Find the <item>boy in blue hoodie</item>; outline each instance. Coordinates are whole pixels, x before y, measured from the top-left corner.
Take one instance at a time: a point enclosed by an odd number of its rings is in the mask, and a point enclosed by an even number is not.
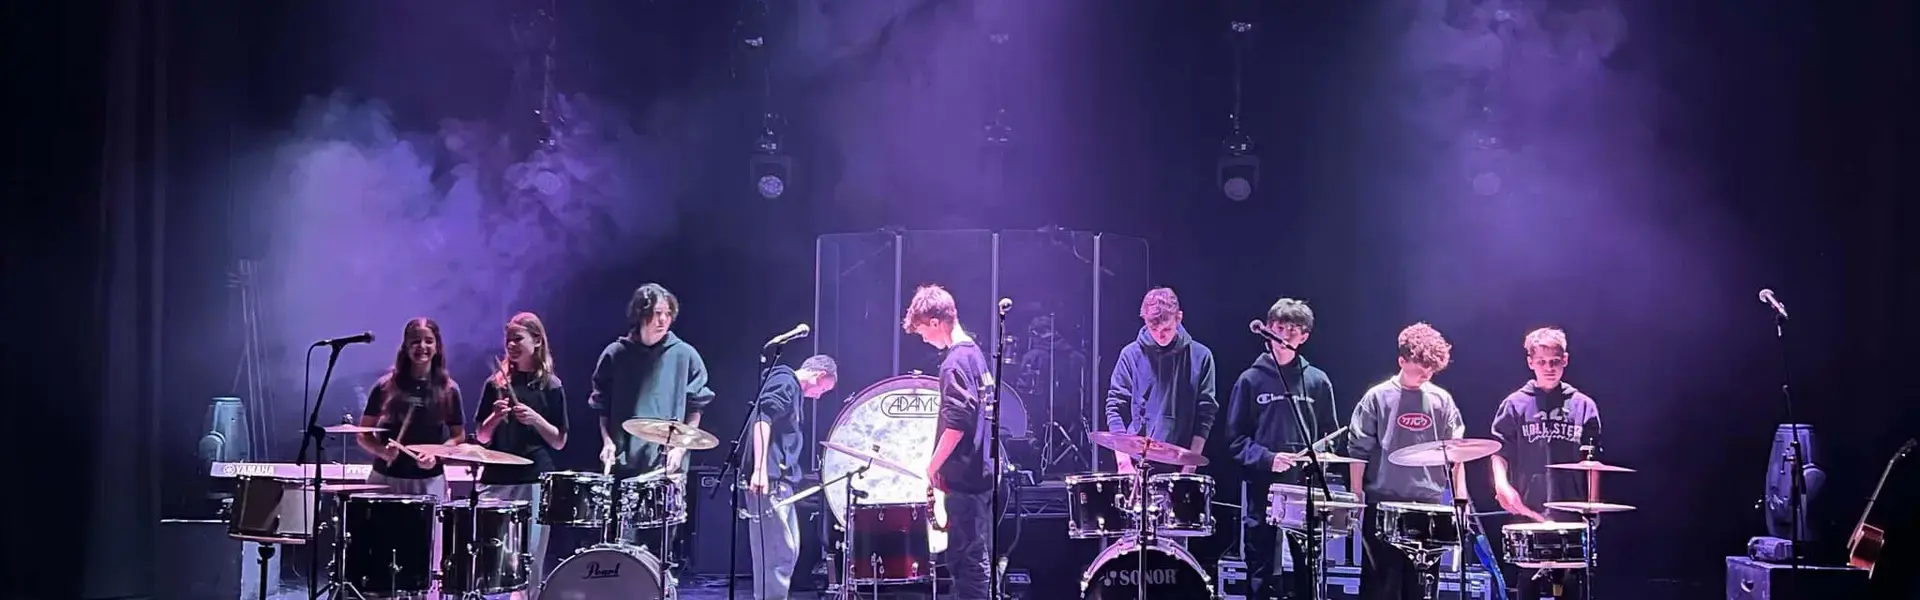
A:
[[[1143,299],[1140,315],[1145,323],[1135,340],[1121,350],[1112,373],[1104,411],[1107,431],[1131,433],[1201,452],[1219,407],[1215,394],[1215,367],[1211,352],[1205,345],[1193,340],[1181,325],[1182,316],[1178,299],[1171,288],[1151,289]],[[1134,469],[1130,458],[1115,452],[1120,473],[1131,473]],[[1194,467],[1187,467],[1184,472],[1194,472]]]
[[[1522,343],[1534,378],[1503,400],[1492,422],[1492,433],[1503,445],[1499,453],[1491,457],[1491,470],[1496,499],[1503,508],[1516,516],[1534,521],[1549,521],[1544,503],[1551,501],[1586,501],[1588,492],[1584,472],[1548,469],[1547,465],[1578,462],[1584,458],[1583,447],[1592,448],[1597,457],[1600,446],[1601,421],[1595,401],[1563,380],[1569,358],[1567,337],[1561,329],[1546,327],[1529,332]],[[1550,588],[1552,598],[1582,598],[1581,570],[1552,570],[1542,573],[1521,572],[1517,578],[1519,600],[1537,600]]]
[[[1287,344],[1267,343],[1267,349],[1235,380],[1228,405],[1227,424],[1232,452],[1245,469],[1249,505],[1246,512],[1245,560],[1251,589],[1261,598],[1313,598],[1310,565],[1300,540],[1282,534],[1266,520],[1268,488],[1275,483],[1306,485],[1303,472],[1308,465],[1290,456],[1339,427],[1333,392],[1329,377],[1295,350],[1307,340],[1313,328],[1314,312],[1305,302],[1284,297],[1273,304],[1265,315],[1265,326]],[[1294,577],[1285,581],[1278,558],[1282,540],[1293,559]],[[1301,430],[1303,420],[1309,429]]]

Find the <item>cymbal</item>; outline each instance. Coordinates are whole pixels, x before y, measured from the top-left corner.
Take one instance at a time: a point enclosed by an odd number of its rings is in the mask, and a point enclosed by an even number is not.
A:
[[[862,461],[870,461],[872,465],[884,468],[915,479],[926,479],[923,475],[878,455],[877,452],[862,450],[830,441],[824,441],[820,443],[825,448],[839,452]]]
[[[1596,514],[1631,511],[1638,509],[1635,506],[1602,502],[1547,502],[1543,505],[1549,509],[1585,514]]]
[[[1088,434],[1089,439],[1099,446],[1113,450],[1122,454],[1164,464],[1182,466],[1206,466],[1209,461],[1205,456],[1186,448],[1166,442],[1161,442],[1137,435],[1120,432],[1093,432]]]
[[[409,450],[444,461],[500,465],[528,465],[533,463],[530,459],[498,451],[487,449],[476,444],[445,445],[441,444],[406,445]]]
[[[622,423],[622,428],[639,439],[671,448],[683,448],[691,450],[705,450],[717,447],[719,440],[712,434],[696,427],[675,421],[645,418],[632,418]]]
[[[1471,462],[1497,453],[1503,445],[1496,440],[1467,438],[1454,440],[1439,440],[1409,446],[1393,452],[1388,458],[1390,463],[1406,467],[1433,467]]]
[[[1634,473],[1634,469],[1610,465],[1597,461],[1578,461],[1580,462],[1548,465],[1548,468],[1566,470],[1605,472]]]
[[[324,427],[323,429],[326,433],[333,434],[346,434],[377,433],[385,430],[377,427],[370,427],[348,424],[341,424]]]

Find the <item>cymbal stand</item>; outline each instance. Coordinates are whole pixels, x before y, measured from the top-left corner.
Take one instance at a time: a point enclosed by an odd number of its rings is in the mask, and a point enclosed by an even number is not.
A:
[[[269,600],[269,573],[268,564],[275,552],[274,546],[264,540],[256,542],[258,555],[257,563],[259,571],[259,591],[258,600]]]
[[[1456,552],[1465,553],[1469,539],[1466,533],[1466,525],[1470,512],[1467,498],[1455,493],[1460,488],[1454,474],[1456,468],[1462,464],[1451,459],[1449,447],[1444,445],[1440,448],[1445,462],[1444,468],[1447,474],[1448,494],[1452,498],[1453,516],[1453,524],[1456,531]],[[1463,555],[1456,563],[1456,571],[1464,591],[1466,579],[1464,570],[1466,561]],[[1435,551],[1437,562],[1439,551]]]
[[[1595,563],[1597,559],[1597,529],[1599,517],[1598,513],[1581,513],[1581,518],[1586,526],[1584,573],[1581,584],[1584,600],[1593,600],[1592,587]]]
[[[476,487],[469,491],[467,507],[469,511],[465,544],[467,565],[465,569],[466,589],[460,594],[460,598],[484,600],[484,594],[480,593],[479,575],[478,571],[480,543],[478,538],[479,504],[478,477],[471,477]],[[467,465],[469,473],[473,472],[474,465]],[[443,572],[447,569],[443,563]]]
[[[841,557],[840,598],[855,598],[855,586],[853,582],[853,534],[856,512],[855,508],[860,498],[867,496],[867,492],[857,489],[852,480],[863,475],[873,465],[870,459],[867,463],[839,477],[822,483],[823,487],[842,481],[847,481],[847,499],[844,510],[843,521],[845,525],[839,545]]]
[[[1135,514],[1138,530],[1136,535],[1137,545],[1137,570],[1135,575],[1136,591],[1135,600],[1146,600],[1145,576],[1146,572],[1145,565],[1147,553],[1156,541],[1156,532],[1151,524],[1150,512],[1153,510],[1148,498],[1147,477],[1150,466],[1147,456],[1154,443],[1150,442],[1143,446],[1139,455],[1127,457],[1136,464],[1134,488]]]

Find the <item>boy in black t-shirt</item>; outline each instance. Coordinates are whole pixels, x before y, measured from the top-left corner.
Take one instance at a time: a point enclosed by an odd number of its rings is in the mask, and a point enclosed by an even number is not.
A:
[[[957,309],[952,295],[938,285],[923,285],[917,290],[903,318],[904,331],[945,352],[939,371],[941,398],[939,431],[926,477],[934,488],[945,493],[946,522],[949,541],[945,555],[953,578],[953,592],[957,600],[986,600],[989,595],[989,534],[995,520],[991,504],[993,478],[986,448],[989,439],[980,391],[990,384],[988,361],[977,344],[957,322]]]
[[[1551,327],[1533,330],[1525,338],[1523,344],[1533,379],[1502,401],[1492,424],[1492,434],[1503,443],[1500,452],[1492,457],[1491,468],[1496,498],[1501,506],[1515,516],[1534,521],[1551,520],[1544,503],[1552,501],[1586,501],[1588,492],[1584,472],[1546,468],[1551,464],[1580,462],[1585,456],[1582,448],[1591,448],[1597,457],[1600,446],[1600,417],[1595,401],[1563,380],[1569,357],[1566,333]],[[1549,570],[1536,581],[1535,573],[1522,571],[1516,579],[1520,600],[1537,600],[1550,588],[1554,599],[1582,598],[1584,570]]]
[[[505,349],[507,357],[496,374],[488,380],[477,409],[475,439],[487,448],[531,459],[531,465],[494,465],[483,467],[476,489],[483,499],[528,502],[536,511],[540,503],[540,475],[556,470],[554,454],[566,445],[568,427],[565,394],[555,370],[544,326],[534,313],[516,314],[505,326]],[[537,588],[544,579],[549,526],[536,522],[529,524],[528,549],[532,560],[528,595],[537,595]]]
[[[431,495],[443,502],[448,496],[443,467],[431,455],[417,455],[403,446],[426,444],[458,444],[465,439],[458,387],[448,374],[438,324],[429,318],[414,318],[405,325],[402,344],[396,351],[394,366],[372,387],[359,425],[382,428],[382,432],[356,435],[358,445],[376,458],[367,482],[387,486],[390,493]]]

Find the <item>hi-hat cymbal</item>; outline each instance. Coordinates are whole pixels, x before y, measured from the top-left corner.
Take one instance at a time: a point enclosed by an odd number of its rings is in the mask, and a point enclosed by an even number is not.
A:
[[[1093,432],[1088,434],[1089,439],[1099,446],[1113,450],[1127,456],[1139,457],[1149,461],[1176,466],[1206,466],[1209,461],[1205,456],[1184,447],[1165,442],[1161,442],[1137,435],[1119,432]]]
[[[416,453],[433,457],[441,461],[447,461],[480,464],[507,465],[528,465],[533,463],[530,459],[503,452],[487,449],[476,444],[445,445],[441,444],[406,445],[406,448]]]
[[[377,427],[370,427],[348,424],[341,424],[324,427],[323,429],[326,433],[333,434],[346,434],[377,433],[385,430]]]
[[[1440,440],[1413,445],[1393,452],[1388,458],[1390,463],[1406,467],[1434,467],[1471,462],[1497,453],[1503,445],[1492,439],[1470,439]]]
[[[719,440],[712,434],[693,426],[670,420],[643,418],[633,418],[622,422],[622,428],[639,439],[671,448],[683,448],[691,450],[705,450],[717,447]]]
[[[1548,468],[1566,470],[1585,471],[1630,473],[1637,472],[1633,469],[1610,465],[1597,461],[1578,461],[1580,462],[1548,465]]]
[[[842,453],[862,461],[870,461],[872,465],[884,468],[912,478],[921,479],[925,478],[922,474],[916,473],[906,467],[879,456],[877,452],[864,450],[829,441],[824,441],[820,443],[825,448]]]
[[[1549,509],[1592,515],[1597,514],[1630,511],[1638,509],[1630,505],[1601,502],[1547,502],[1543,505]]]

